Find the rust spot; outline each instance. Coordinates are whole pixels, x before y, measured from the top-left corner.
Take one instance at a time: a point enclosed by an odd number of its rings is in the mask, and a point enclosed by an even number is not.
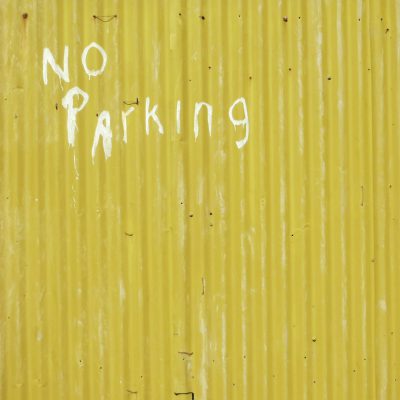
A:
[[[179,352],[178,353],[178,354],[182,354],[186,355],[191,356],[194,354],[193,352],[181,351]]]
[[[194,400],[195,399],[194,394],[194,392],[174,392],[175,396],[186,395],[191,395],[191,400]]]
[[[136,101],[129,102],[127,101],[123,101],[123,105],[124,104],[129,106],[130,105],[136,104],[134,105],[139,105],[139,100],[137,96]]]
[[[361,189],[361,202],[360,204],[363,208],[364,204],[364,187],[362,184]]]
[[[112,21],[112,20],[117,18],[117,17],[116,13],[115,15],[107,16],[99,16],[93,15],[93,18],[94,20],[98,20],[102,22],[108,22]]]

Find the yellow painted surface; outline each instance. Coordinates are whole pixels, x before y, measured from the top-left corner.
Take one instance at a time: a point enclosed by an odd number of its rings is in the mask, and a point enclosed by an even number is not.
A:
[[[0,0],[0,400],[190,399],[193,391],[195,400],[400,399],[400,179],[399,96],[400,1],[391,0],[225,0],[190,1],[178,0]],[[76,85],[90,96],[87,106],[77,114],[75,147],[67,144],[67,114],[61,99]],[[89,79],[81,63],[83,49],[94,41],[104,48],[108,58],[104,73]],[[106,160],[101,139],[92,160],[92,145],[98,117],[103,110],[111,112],[112,154]],[[43,82],[42,53],[47,46],[62,67],[65,45],[69,48],[69,82],[63,82],[48,66],[48,85]],[[239,150],[235,142],[244,137],[244,126],[233,127],[228,109],[241,96],[246,100],[250,126],[248,142]],[[195,102],[206,102],[213,106],[212,133],[208,135],[206,107],[200,110],[198,139],[194,133]],[[150,118],[150,133],[146,135],[146,96],[156,109],[165,133],[159,135],[156,123]],[[134,112],[127,117],[127,143],[123,142],[122,112],[138,99]],[[91,69],[97,69],[103,60],[93,48],[86,59]],[[176,132],[176,103],[181,100],[181,133]],[[243,118],[243,107],[235,107],[234,118]]]

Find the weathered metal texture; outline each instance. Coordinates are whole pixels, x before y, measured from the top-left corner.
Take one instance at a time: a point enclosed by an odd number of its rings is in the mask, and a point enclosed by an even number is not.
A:
[[[277,1],[90,0],[53,1],[1,0],[0,9],[1,54],[0,59],[0,273],[0,399],[190,399],[193,391],[195,399],[400,399],[400,366],[400,247],[398,243],[400,222],[399,93],[400,2],[387,0]],[[75,146],[67,145],[67,112],[61,104],[65,94],[76,85],[91,97],[84,109],[77,114]],[[89,79],[81,63],[82,51],[93,41],[101,45],[109,56],[104,72]],[[103,110],[111,111],[112,155],[106,160],[101,139],[93,160],[91,152],[96,125]],[[244,126],[234,127],[227,113],[235,100],[244,97],[249,115],[250,131],[247,143],[240,150],[235,142],[244,137]],[[63,65],[64,46],[69,46],[69,83],[60,80],[49,65],[47,86],[43,80],[43,50],[49,48],[59,66]],[[198,140],[194,140],[194,103],[203,101],[213,105],[212,134],[208,134],[206,108],[200,111]],[[159,135],[156,122],[151,118],[149,136],[145,129],[146,96],[156,109],[165,133]],[[123,140],[122,115],[137,98],[134,112],[127,118],[127,144]],[[87,64],[96,70],[102,61],[97,50],[91,49]],[[181,134],[176,131],[176,101],[181,99]],[[235,118],[243,118],[243,106],[234,109]]]

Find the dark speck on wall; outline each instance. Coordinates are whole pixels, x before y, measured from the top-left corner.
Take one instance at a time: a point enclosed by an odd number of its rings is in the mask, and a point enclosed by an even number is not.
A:
[[[22,14],[22,18],[25,19],[29,18],[28,17],[28,12],[27,14],[26,12]]]

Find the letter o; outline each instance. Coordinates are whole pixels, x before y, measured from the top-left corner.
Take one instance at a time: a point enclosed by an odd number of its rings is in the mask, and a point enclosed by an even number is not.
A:
[[[93,76],[97,76],[103,73],[107,63],[107,55],[105,51],[101,46],[94,42],[93,42],[87,46],[84,50],[82,54],[82,64],[86,73],[89,77]],[[94,70],[89,69],[87,66],[86,60],[88,53],[91,48],[96,48],[100,53],[102,55],[103,61],[100,69]]]

